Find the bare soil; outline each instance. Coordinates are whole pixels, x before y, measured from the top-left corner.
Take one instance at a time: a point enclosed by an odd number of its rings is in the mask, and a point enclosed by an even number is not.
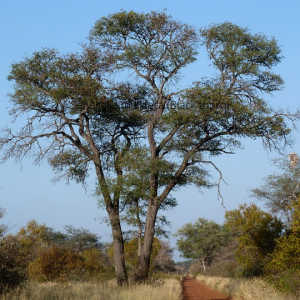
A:
[[[189,276],[187,276],[183,281],[183,300],[234,300],[230,296],[226,296],[217,291],[210,289],[209,287],[198,281]]]

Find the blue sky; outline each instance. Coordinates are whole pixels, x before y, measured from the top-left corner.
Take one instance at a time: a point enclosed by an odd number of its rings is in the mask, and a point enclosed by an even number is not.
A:
[[[53,0],[11,0],[13,1],[0,1],[0,129],[10,124],[8,109],[11,105],[6,95],[12,91],[12,83],[7,81],[5,77],[9,74],[11,63],[21,61],[25,54],[29,55],[45,47],[58,49],[62,53],[79,51],[79,43],[83,42],[97,19],[119,11],[122,9],[148,12],[152,10],[166,10],[176,19],[190,24],[198,28],[214,23],[229,21],[250,29],[252,33],[261,32],[269,36],[274,36],[282,47],[283,62],[275,68],[285,81],[285,89],[268,98],[274,107],[297,109],[299,105],[300,63],[299,53],[300,45],[300,24],[299,19],[300,1],[248,1],[214,0],[206,1],[196,0],[176,1],[157,0],[143,2],[139,1]],[[64,224],[87,228],[101,236],[104,241],[110,241],[110,229],[102,222],[106,216],[105,212],[97,208],[97,201],[92,196],[94,188],[94,179],[92,175],[87,190],[73,183],[67,185],[63,182],[53,185],[50,180],[55,176],[46,161],[40,166],[32,165],[31,158],[24,160],[22,167],[10,161],[0,166],[0,206],[6,209],[7,213],[3,221],[13,228],[13,233],[32,219],[60,230]],[[263,177],[276,171],[270,162],[271,158],[278,157],[277,153],[266,153],[259,141],[245,140],[243,150],[238,150],[235,155],[224,155],[215,161],[221,170],[228,185],[223,184],[222,189],[226,210],[234,209],[241,203],[256,201],[249,198],[249,189],[259,186]],[[197,218],[202,217],[221,223],[224,219],[224,210],[217,199],[217,190],[212,190],[200,192],[196,189],[188,187],[172,194],[177,198],[179,205],[173,210],[167,213],[169,219],[172,223],[170,230],[174,232],[187,222],[194,222]],[[202,51],[198,62],[183,72],[185,76],[182,84],[189,84],[193,81],[210,74],[205,53]],[[287,148],[287,152],[299,152],[299,133],[294,132],[296,142],[292,150]],[[217,179],[218,174],[212,170],[213,177]],[[18,128],[18,122],[11,127]],[[178,260],[178,252],[174,258]],[[261,207],[264,203],[258,203]]]

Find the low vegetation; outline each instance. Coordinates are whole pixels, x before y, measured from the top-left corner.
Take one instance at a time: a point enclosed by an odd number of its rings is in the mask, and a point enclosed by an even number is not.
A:
[[[52,288],[52,285],[28,285],[28,282],[62,284],[69,289],[71,293],[82,285],[76,286],[74,282],[97,282],[102,286],[107,280],[111,280],[116,278],[113,266],[112,251],[112,246],[101,242],[98,236],[84,229],[76,229],[71,226],[65,226],[65,232],[56,231],[44,224],[38,224],[35,220],[30,220],[27,225],[19,230],[15,235],[10,234],[0,237],[0,295],[3,291],[16,290],[13,295],[22,289],[22,295],[41,293],[45,292]],[[151,273],[175,271],[172,259],[172,249],[167,242],[162,242],[156,238],[155,243],[155,247],[151,257]],[[137,263],[138,245],[135,238],[125,243],[125,253],[127,260],[127,264],[128,274],[132,275]],[[65,284],[73,282],[70,286]]]
[[[138,300],[142,299],[149,300],[181,300],[181,286],[179,281],[175,279],[165,279],[164,281],[150,285],[133,285],[121,287],[118,287],[115,280],[107,282],[98,283],[86,282],[72,282],[62,283],[52,282],[35,284],[33,283],[24,289],[15,289],[3,294],[0,298],[2,300],[53,300],[94,300],[98,299],[113,300]]]
[[[263,280],[259,278],[246,279],[246,278],[228,278],[214,276],[210,276],[198,275],[195,279],[199,280],[210,287],[232,297],[236,300],[242,299],[245,300],[298,300],[300,295],[300,294],[293,295],[281,292],[277,290],[272,286]]]

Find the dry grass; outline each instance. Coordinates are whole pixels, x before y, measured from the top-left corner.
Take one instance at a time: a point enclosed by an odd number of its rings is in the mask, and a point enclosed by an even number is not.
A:
[[[295,296],[291,295],[283,294],[277,291],[271,286],[266,283],[260,279],[250,279],[252,280],[244,279],[238,279],[217,277],[213,277],[209,276],[200,275],[195,279],[199,280],[207,285],[212,288],[220,291],[227,295],[231,295],[235,300],[293,300],[299,300],[299,296]]]
[[[1,300],[80,300],[138,300],[142,299],[149,300],[181,300],[181,289],[180,282],[175,279],[166,279],[163,283],[151,285],[133,285],[126,287],[118,288],[115,282],[101,283],[93,283],[89,282],[83,283],[51,283],[37,284],[31,283],[24,289],[19,289],[5,294],[0,297]]]

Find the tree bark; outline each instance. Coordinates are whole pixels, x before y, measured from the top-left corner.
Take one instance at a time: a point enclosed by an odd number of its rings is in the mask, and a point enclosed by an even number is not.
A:
[[[100,187],[102,192],[106,207],[107,212],[109,217],[112,230],[113,241],[114,257],[114,263],[115,271],[117,279],[117,284],[120,286],[124,285],[128,285],[128,279],[127,272],[125,264],[124,245],[123,233],[121,228],[119,206],[119,198],[117,198],[112,201],[109,192],[104,176],[102,169],[101,162],[99,159],[95,165],[95,167]]]
[[[119,213],[114,210],[110,211],[108,211],[112,230],[113,239],[114,261],[115,272],[117,277],[117,282],[118,286],[127,285],[128,285],[128,280],[127,271],[125,266],[124,247],[124,243],[122,231],[120,222]]]
[[[136,282],[144,282],[148,279],[149,271],[153,240],[154,240],[156,218],[159,206],[158,204],[153,201],[149,201],[148,205],[148,209],[146,221],[145,231],[143,243],[141,249],[139,260],[139,266],[134,278]]]

